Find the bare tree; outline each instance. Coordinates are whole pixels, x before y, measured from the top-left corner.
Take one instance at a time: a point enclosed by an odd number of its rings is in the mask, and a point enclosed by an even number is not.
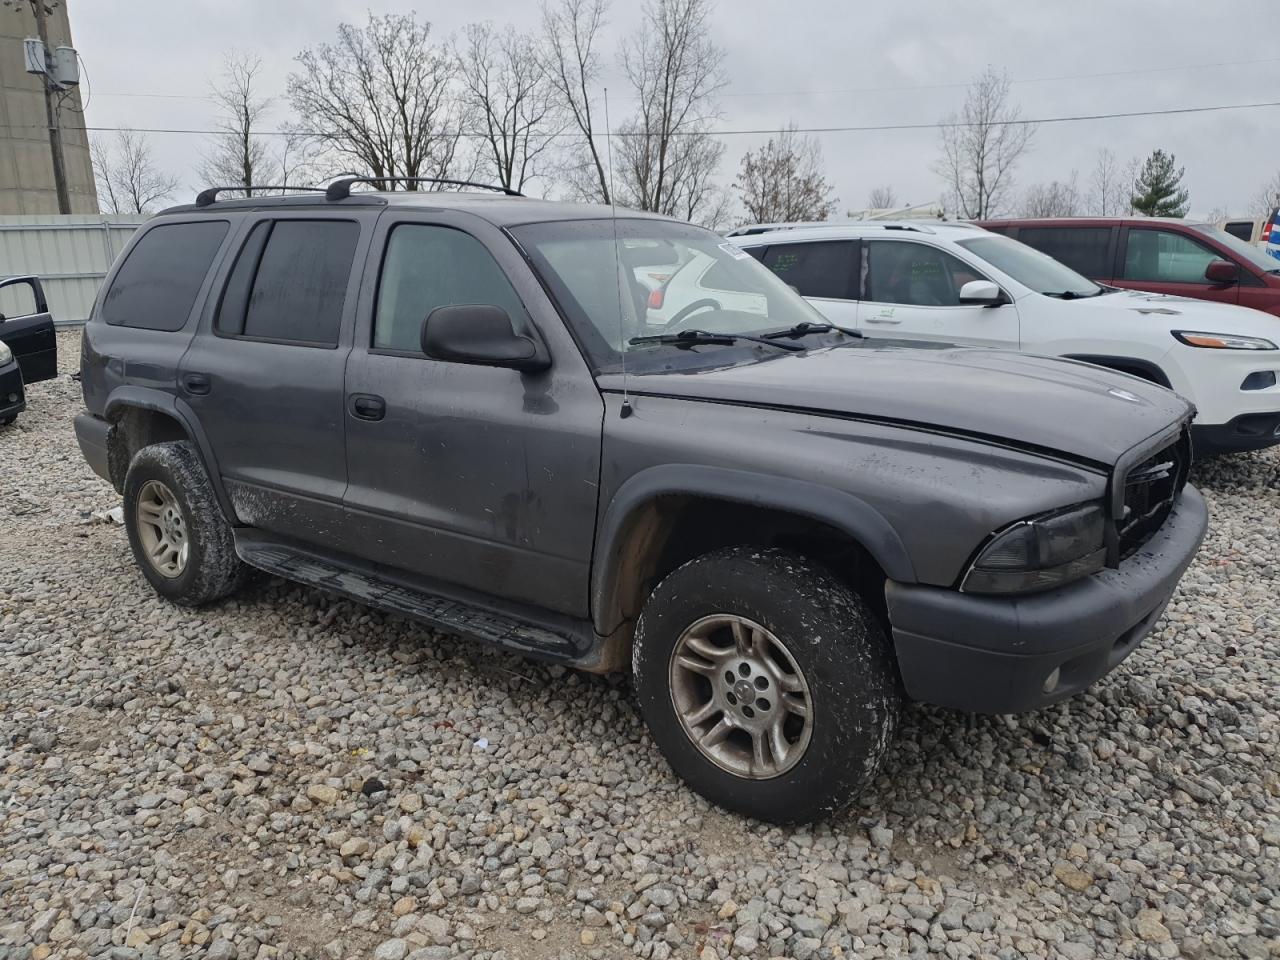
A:
[[[100,201],[108,213],[119,214],[130,213],[143,214],[152,212],[157,204],[173,195],[179,184],[178,178],[163,173],[157,166],[151,152],[151,145],[146,136],[125,127],[118,131],[112,141],[95,140],[91,145],[91,153]]]
[[[226,56],[222,73],[217,81],[211,85],[211,98],[218,108],[217,133],[214,138],[212,152],[205,156],[199,172],[207,184],[251,186],[269,181],[270,150],[267,142],[261,135],[261,124],[272,102],[259,92],[262,61],[258,57],[242,53],[231,53]]]
[[[899,205],[896,193],[892,186],[880,186],[872,189],[868,195],[867,208],[873,210],[881,210],[894,209]]]
[[[1260,187],[1250,202],[1250,211],[1260,216],[1269,216],[1280,204],[1280,170],[1272,178]]]
[[[1013,187],[1013,170],[1033,141],[1036,126],[1023,120],[1020,108],[1010,102],[1010,82],[1007,75],[989,68],[970,85],[962,110],[944,120],[941,132],[941,156],[934,168],[947,182],[956,210],[965,219],[982,219],[999,213],[1007,203]]]
[[[792,123],[780,134],[771,138],[761,147],[744,155],[735,185],[750,222],[760,223],[827,220],[835,206],[831,183],[825,179],[820,145],[816,139],[799,135]]]
[[[716,95],[725,82],[722,70],[723,52],[708,39],[712,0],[645,0],[643,25],[623,45],[621,64],[639,103],[637,114],[621,128],[615,154],[620,156],[619,191],[630,206],[694,220],[716,191],[710,180],[720,162],[725,147],[706,131],[718,114]]]
[[[485,162],[501,185],[519,191],[530,178],[537,175],[537,163],[561,130],[555,111],[554,91],[535,39],[518,33],[510,24],[500,34],[488,23],[467,25],[457,53],[463,86],[463,97],[482,130]]]
[[[456,64],[449,50],[430,41],[430,23],[418,23],[415,14],[369,15],[365,25],[340,24],[336,43],[305,49],[295,58],[300,70],[288,76],[288,95],[302,126],[314,132],[318,139],[344,161],[353,163],[377,177],[448,176],[457,163],[464,118],[459,113],[460,104],[450,87]]]
[[[1028,217],[1068,217],[1078,215],[1081,211],[1081,202],[1077,172],[1073,171],[1066,181],[1053,181],[1036,185],[1028,190],[1022,202],[1022,215]]]
[[[559,0],[555,6],[545,1],[542,10],[547,74],[560,109],[570,117],[573,125],[581,135],[581,141],[570,148],[567,172],[571,190],[578,199],[609,203],[611,193],[608,176],[596,141],[595,122],[589,90],[595,87],[600,71],[596,38],[605,21],[608,0]]]
[[[1123,215],[1129,211],[1129,201],[1132,195],[1132,183],[1123,170],[1115,153],[1109,148],[1103,147],[1098,152],[1094,167],[1089,177],[1089,189],[1085,205],[1089,213],[1100,216],[1110,216]]]
[[[1133,201],[1143,164],[1139,157],[1134,156],[1125,164],[1121,176],[1120,185],[1126,192],[1123,204],[1124,213],[1132,215],[1137,212],[1134,206]]]

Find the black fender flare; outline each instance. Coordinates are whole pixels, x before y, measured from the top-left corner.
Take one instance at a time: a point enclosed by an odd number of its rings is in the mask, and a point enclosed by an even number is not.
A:
[[[728,468],[688,464],[673,464],[648,468],[630,477],[616,492],[599,521],[595,559],[591,573],[591,614],[597,633],[606,637],[621,625],[614,622],[620,568],[626,561],[627,532],[638,513],[657,498],[674,495],[726,501],[789,513],[824,523],[849,535],[871,555],[889,578],[906,583],[917,582],[913,564],[901,538],[879,511],[854,494],[804,480],[764,475]]]
[[[222,483],[213,449],[194,412],[184,400],[162,390],[132,385],[123,385],[110,392],[102,415],[113,427],[125,409],[132,408],[151,410],[167,415],[181,425],[189,438],[195,445],[225,516],[232,525],[239,524],[235,511]]]
[[[1150,380],[1165,388],[1171,388],[1171,382],[1162,369],[1155,363],[1138,358],[1131,357],[1083,354],[1065,354],[1063,358],[1101,366],[1121,372],[1127,372],[1126,368],[1144,373]]]

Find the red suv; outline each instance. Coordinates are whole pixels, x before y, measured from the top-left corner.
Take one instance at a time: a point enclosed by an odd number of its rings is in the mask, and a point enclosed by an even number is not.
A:
[[[1180,219],[1136,218],[1073,218],[982,221],[978,225],[1011,237],[1044,252],[1092,280],[1117,287],[1237,304],[1280,315],[1280,261],[1263,250],[1209,224]]]

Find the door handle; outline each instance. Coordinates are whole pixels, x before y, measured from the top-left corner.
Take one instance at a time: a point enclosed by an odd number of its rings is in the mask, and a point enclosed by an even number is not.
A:
[[[210,378],[206,375],[198,373],[188,373],[183,376],[183,385],[185,390],[189,393],[195,395],[208,395],[211,391],[211,383]]]
[[[897,324],[902,323],[900,319],[888,317],[873,317],[875,316],[865,318],[865,322],[879,324]]]
[[[384,418],[386,411],[385,401],[381,396],[362,394],[351,395],[349,406],[350,412],[355,418],[372,422],[380,421]]]

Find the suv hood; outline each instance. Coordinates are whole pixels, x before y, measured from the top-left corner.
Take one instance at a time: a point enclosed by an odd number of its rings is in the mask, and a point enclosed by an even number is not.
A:
[[[854,344],[724,368],[693,372],[632,375],[628,392],[722,402],[873,420],[948,432],[1089,461],[1110,468],[1122,454],[1177,421],[1191,417],[1195,409],[1175,393],[1145,381],[1084,363],[993,350],[953,348],[935,349],[879,345],[876,341],[859,341]],[[620,376],[600,377],[603,389],[621,390]]]
[[[1073,310],[1101,310],[1115,313],[1117,321],[1128,323],[1146,320],[1153,326],[1164,326],[1170,329],[1187,329],[1215,333],[1262,337],[1275,340],[1278,331],[1275,316],[1258,310],[1237,305],[1133,290],[1121,290],[1116,293],[1076,300],[1054,302]]]

